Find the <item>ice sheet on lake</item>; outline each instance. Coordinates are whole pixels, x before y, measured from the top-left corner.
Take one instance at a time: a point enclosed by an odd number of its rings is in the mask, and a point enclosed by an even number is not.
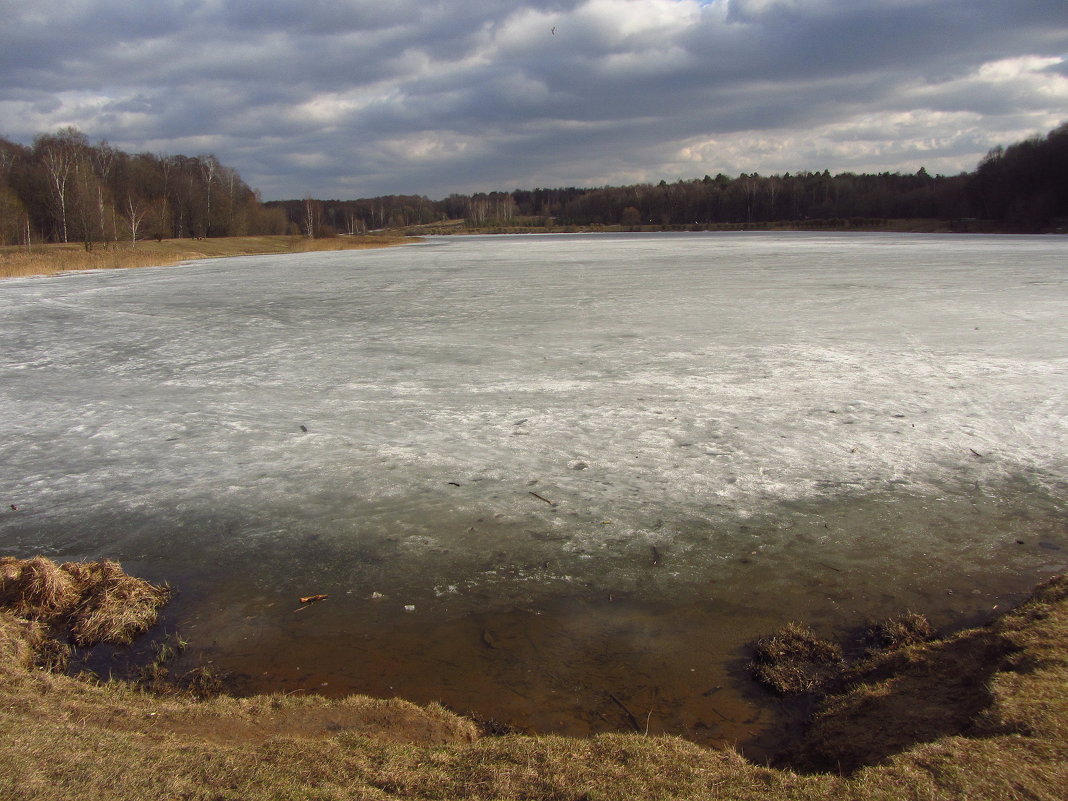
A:
[[[605,573],[597,555],[683,540],[710,559],[732,552],[731,527],[792,503],[894,492],[932,499],[963,491],[993,494],[1015,480],[1063,498],[1068,464],[1068,239],[1048,237],[756,234],[446,238],[398,249],[204,261],[178,267],[11,280],[0,283],[0,502],[20,509],[0,519],[0,547],[212,562],[271,552],[362,564],[365,576],[432,564],[440,586],[461,586],[503,560],[535,570],[553,560],[552,581]]]

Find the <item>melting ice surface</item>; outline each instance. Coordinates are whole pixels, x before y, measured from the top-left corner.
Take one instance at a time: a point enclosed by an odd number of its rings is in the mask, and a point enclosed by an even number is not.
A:
[[[117,558],[142,575],[170,579],[184,588],[184,613],[212,631],[202,641],[298,681],[313,660],[336,685],[419,696],[429,673],[475,660],[455,655],[465,635],[486,666],[483,685],[499,680],[536,707],[575,678],[548,665],[600,658],[576,651],[596,641],[623,662],[694,645],[694,631],[719,627],[704,662],[725,662],[745,639],[795,616],[836,619],[905,607],[974,614],[999,595],[961,602],[981,581],[1064,569],[1068,437],[1068,239],[1051,237],[760,234],[445,237],[398,249],[200,261],[177,267],[11,280],[0,283],[0,550],[62,558]],[[525,656],[509,636],[556,620]],[[541,696],[516,684],[532,659],[543,663]],[[293,615],[294,597],[328,592],[332,601]],[[478,691],[445,684],[421,694],[477,699]],[[680,714],[673,727],[712,726]],[[281,643],[295,655],[262,662]],[[586,621],[566,633],[564,619]]]

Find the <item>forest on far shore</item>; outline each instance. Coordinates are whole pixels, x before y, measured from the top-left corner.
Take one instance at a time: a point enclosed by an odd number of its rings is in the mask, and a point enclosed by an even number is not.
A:
[[[774,175],[744,174],[731,178],[721,174],[694,179],[617,187],[532,189],[450,196],[437,202],[420,196],[394,196],[353,200],[294,199],[266,204],[285,209],[287,219],[307,235],[354,234],[375,228],[425,226],[447,220],[463,220],[466,228],[513,230],[618,226],[628,229],[655,227],[697,230],[726,226],[766,226],[784,223],[813,228],[847,228],[879,225],[880,221],[930,219],[947,221],[953,229],[968,231],[1044,232],[1068,229],[1068,122],[1046,135],[989,151],[974,171],[953,176],[929,175],[925,169],[909,174],[884,172],[877,174],[802,172]]]
[[[0,245],[24,245],[43,242],[82,242],[88,250],[99,244],[153,238],[189,238],[268,234],[299,234],[315,238],[359,234],[376,229],[434,225],[462,219],[464,229],[538,230],[612,225],[635,230],[648,227],[701,230],[729,224],[758,227],[784,223],[817,228],[870,227],[888,220],[943,219],[955,230],[1021,232],[1068,231],[1068,126],[1067,122],[1048,134],[989,151],[973,172],[951,176],[931,175],[923,168],[914,173],[855,174],[806,171],[767,176],[754,173],[615,187],[528,189],[450,196],[437,202],[423,196],[395,195],[348,200],[296,199],[264,203],[235,170],[220,163],[214,155],[127,154],[103,141],[94,144],[75,127],[37,136],[31,148],[0,138]]]

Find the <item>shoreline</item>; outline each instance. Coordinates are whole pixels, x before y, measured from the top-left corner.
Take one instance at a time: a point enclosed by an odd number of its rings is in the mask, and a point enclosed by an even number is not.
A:
[[[1068,231],[1061,228],[1039,231],[1023,231],[979,220],[948,220],[936,218],[898,219],[858,218],[849,220],[836,218],[795,221],[773,221],[746,223],[653,224],[634,226],[598,224],[510,225],[503,223],[498,225],[468,226],[463,219],[409,226],[403,229],[408,235],[423,236],[529,234],[613,233],[789,233],[882,233],[1016,235],[1022,236],[1051,235],[1065,235]]]
[[[440,706],[354,696],[333,700],[312,696],[197,697],[149,693],[121,681],[102,684],[33,668],[26,656],[28,629],[7,607],[0,615],[0,716],[2,780],[7,797],[72,798],[91,789],[103,798],[163,797],[186,787],[186,797],[238,797],[256,799],[305,794],[313,785],[330,798],[567,798],[598,795],[616,798],[664,797],[729,799],[948,798],[1058,798],[1068,765],[1068,577],[1061,575],[1043,582],[1027,601],[984,626],[882,652],[850,668],[839,688],[817,701],[814,722],[773,767],[760,767],[731,749],[711,750],[669,735],[603,734],[588,738],[514,735],[494,736]]]
[[[298,235],[267,235],[189,239],[143,240],[132,245],[124,242],[95,243],[91,250],[80,243],[44,243],[31,246],[0,246],[0,279],[27,277],[46,277],[69,272],[171,266],[193,260],[325,251],[373,249],[411,244],[426,236],[472,236],[538,234],[654,233],[885,233],[1045,236],[1065,235],[1066,231],[1023,232],[992,226],[958,224],[953,221],[920,219],[852,222],[815,220],[804,222],[735,223],[627,226],[616,225],[496,226],[467,227],[461,220],[378,231],[361,235],[311,239]]]
[[[399,231],[348,237],[317,239],[288,235],[266,236],[224,237],[205,239],[142,240],[133,245],[124,242],[96,243],[90,251],[81,243],[54,243],[34,245],[28,250],[23,246],[5,246],[0,249],[0,278],[43,277],[71,272],[168,266],[194,260],[325,251],[374,249],[407,244],[417,240]]]

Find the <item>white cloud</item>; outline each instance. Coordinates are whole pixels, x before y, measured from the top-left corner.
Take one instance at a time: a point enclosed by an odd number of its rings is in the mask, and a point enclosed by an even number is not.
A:
[[[1025,77],[1030,78],[1050,67],[1064,63],[1065,59],[1060,57],[1023,56],[995,61],[982,65],[977,72],[980,79],[991,83],[1003,83]]]
[[[384,143],[382,149],[385,156],[396,161],[418,162],[437,161],[467,156],[481,151],[485,140],[481,137],[463,136],[447,131],[437,131],[396,137]]]
[[[584,26],[598,31],[607,42],[617,45],[630,41],[648,42],[673,36],[693,26],[698,21],[700,9],[699,4],[690,0],[590,0],[572,16],[574,21]]]
[[[729,13],[732,18],[743,20],[755,20],[773,13],[790,12],[797,12],[805,7],[803,0],[729,0]],[[810,7],[818,3],[809,2]]]
[[[1010,142],[1032,134],[1035,130],[1017,127],[1018,120],[1012,120],[992,138],[983,116],[970,112],[907,111],[903,112],[869,112],[799,131],[742,132],[707,138],[695,138],[680,145],[674,165],[679,176],[723,172],[732,175],[742,172],[781,173],[803,169],[828,169],[832,172],[913,172],[922,166],[932,173],[953,174],[974,169],[979,156],[997,141]]]

